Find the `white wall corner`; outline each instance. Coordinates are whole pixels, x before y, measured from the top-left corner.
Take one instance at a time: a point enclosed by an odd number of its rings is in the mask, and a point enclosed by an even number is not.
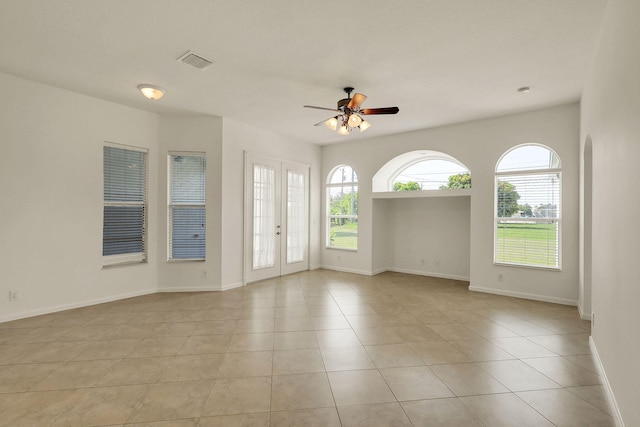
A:
[[[610,412],[614,420],[616,427],[625,427],[625,425],[612,389],[603,366],[594,340],[592,336],[589,337],[589,342],[593,357],[597,370],[603,381],[603,386],[606,398],[609,405]]]
[[[472,291],[507,296],[525,299],[547,302],[572,306],[577,306],[577,301],[575,300],[553,297],[541,295],[514,291],[470,285],[468,289]]]
[[[245,286],[245,283],[241,282],[236,282],[234,283],[226,284],[222,284],[218,291],[225,291],[241,287]]]
[[[591,313],[585,313],[582,305],[580,301],[577,301],[577,306],[579,313],[581,319],[584,320],[588,321],[592,321]]]

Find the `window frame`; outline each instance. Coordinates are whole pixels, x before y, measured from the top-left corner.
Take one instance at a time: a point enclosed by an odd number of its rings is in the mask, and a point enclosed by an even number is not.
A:
[[[356,244],[355,248],[331,245],[331,223],[332,219],[355,219],[358,224],[358,208],[356,205],[356,213],[348,215],[341,214],[339,215],[331,215],[331,189],[348,187],[352,189],[351,193],[359,194],[359,190],[358,175],[355,168],[347,164],[340,164],[332,169],[327,176],[326,188],[326,234],[325,249],[331,249],[357,252],[359,237],[356,231]],[[332,183],[333,176],[337,173],[339,168],[350,167],[355,177],[355,181],[348,181],[337,183]]]
[[[558,271],[562,271],[562,161],[556,152],[546,145],[535,143],[528,143],[515,146],[504,152],[497,163],[494,178],[494,201],[493,205],[494,213],[494,239],[493,264],[497,266],[504,266],[545,270]],[[552,218],[544,217],[498,217],[498,189],[500,178],[512,176],[525,176],[548,175],[551,174],[557,174],[559,182],[558,189],[556,216]],[[557,266],[551,266],[500,261],[498,255],[499,242],[498,235],[498,225],[505,220],[514,223],[533,223],[537,224],[556,223],[557,255]],[[557,160],[558,167],[544,168],[512,169],[504,171],[499,171],[500,164],[507,155],[521,148],[529,146],[544,148],[554,155]]]
[[[102,262],[103,268],[121,265],[147,263],[148,261],[148,204],[149,150],[145,148],[115,143],[109,142],[103,143],[103,196],[102,223],[103,227],[102,240],[103,249]],[[143,201],[139,202],[127,201],[109,201],[105,200],[106,196],[105,188],[106,180],[106,148],[110,148],[138,152],[143,154]],[[142,252],[128,253],[122,253],[110,255],[104,255],[105,227],[105,221],[104,219],[106,207],[130,207],[133,206],[140,206],[143,208],[142,227],[142,235],[141,239],[142,247]]]
[[[176,151],[169,151],[167,155],[167,262],[179,262],[206,261],[206,217],[207,213],[206,208],[206,152]],[[200,258],[174,258],[173,253],[173,221],[172,208],[175,206],[190,208],[203,208],[205,217],[204,236],[204,241],[205,247],[204,252],[204,256]],[[172,157],[201,157],[204,161],[204,201],[202,204],[177,204],[172,202],[173,175]]]

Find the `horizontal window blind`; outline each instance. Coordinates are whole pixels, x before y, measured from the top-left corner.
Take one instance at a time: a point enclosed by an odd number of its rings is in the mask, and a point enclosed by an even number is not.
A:
[[[123,262],[131,262],[144,261],[146,257],[146,152],[106,146],[103,149],[104,183],[103,237],[103,264],[108,265]]]
[[[497,174],[496,179],[496,235],[495,262],[500,263],[551,268],[560,268],[560,242],[561,220],[560,214],[561,198],[561,173],[557,171],[533,171],[529,173],[515,173]]]
[[[170,191],[168,216],[169,220],[169,259],[176,260],[204,260],[206,255],[206,162],[204,154],[188,155],[169,154],[170,172],[170,181],[169,185]]]

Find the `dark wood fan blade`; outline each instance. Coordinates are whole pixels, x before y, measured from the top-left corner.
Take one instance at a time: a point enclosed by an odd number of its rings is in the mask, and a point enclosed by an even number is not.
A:
[[[384,108],[369,108],[360,110],[360,113],[364,115],[371,115],[392,114],[396,114],[400,111],[398,107],[386,107]]]
[[[347,108],[351,109],[355,109],[359,108],[362,103],[368,98],[364,95],[359,93],[356,93],[350,101],[347,106]]]
[[[317,106],[304,105],[303,107],[306,108],[310,108],[324,110],[337,112],[341,112],[342,111],[334,108],[319,107]]]

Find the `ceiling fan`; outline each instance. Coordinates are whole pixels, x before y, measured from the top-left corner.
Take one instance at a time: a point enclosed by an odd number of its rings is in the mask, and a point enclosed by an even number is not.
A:
[[[319,126],[323,124],[342,135],[348,135],[354,128],[358,128],[362,132],[371,127],[371,123],[365,120],[362,116],[367,115],[392,114],[396,114],[400,111],[398,107],[375,108],[361,108],[362,104],[368,97],[360,93],[356,93],[351,98],[351,93],[355,89],[352,87],[345,87],[344,90],[347,94],[347,98],[342,99],[337,102],[337,108],[329,108],[306,105],[304,107],[331,111],[339,113],[335,116],[317,123],[313,126]]]

